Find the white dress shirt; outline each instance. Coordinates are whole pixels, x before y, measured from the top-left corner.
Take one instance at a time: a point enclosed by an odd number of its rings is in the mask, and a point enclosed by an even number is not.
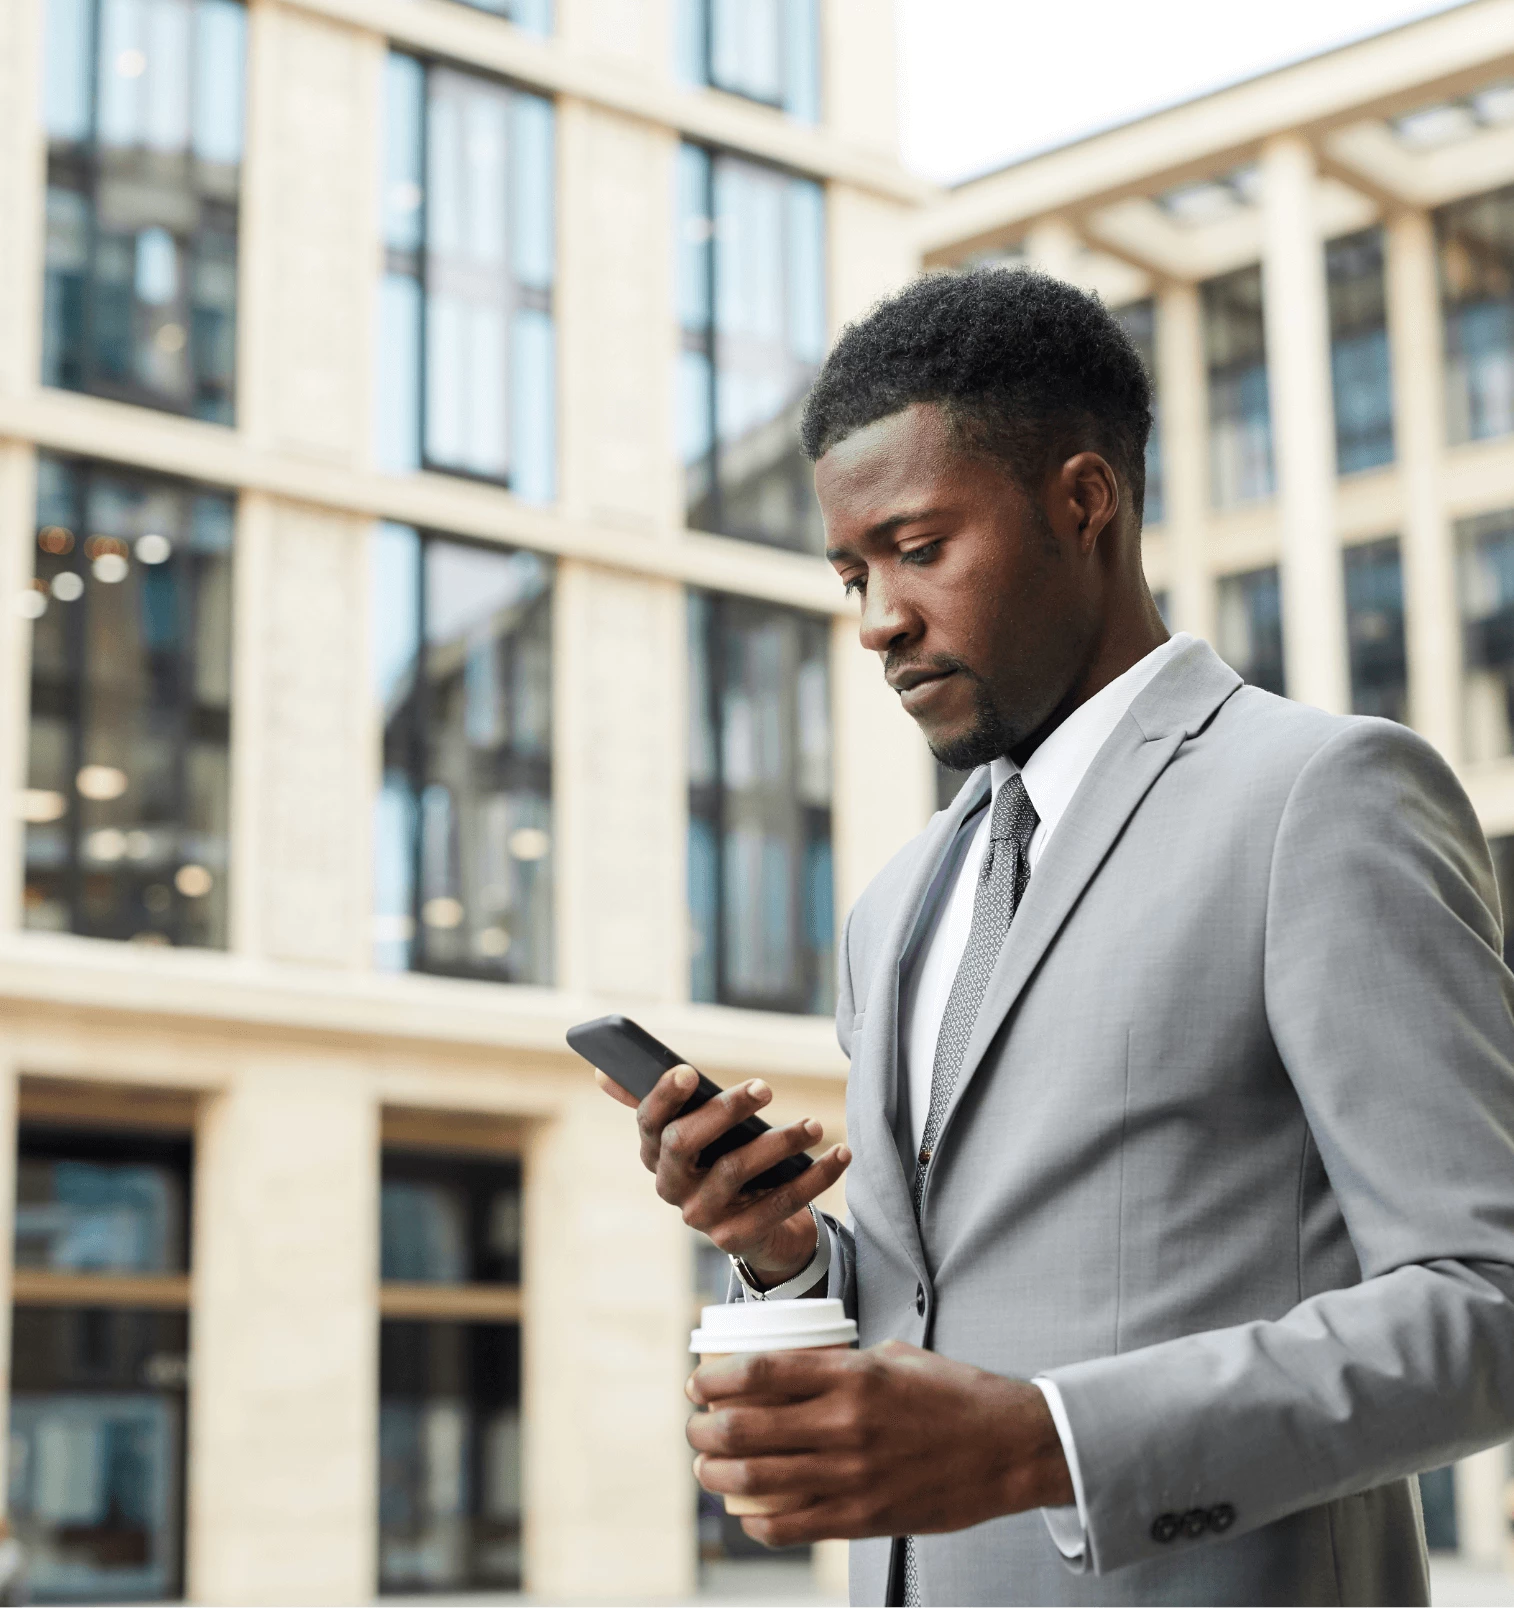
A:
[[[973,817],[945,857],[924,905],[929,925],[912,947],[914,960],[902,982],[900,1016],[900,1076],[915,1154],[920,1148],[929,1107],[936,1046],[949,995],[970,935],[977,880],[986,850],[993,801]],[[1022,769],[1006,757],[991,762],[992,798],[1005,780],[1018,770],[1039,819],[1027,852],[1032,875],[1094,759],[1137,696],[1171,657],[1194,639],[1182,632],[1158,647],[1073,711],[1041,744]],[[1076,1448],[1060,1394],[1050,1380],[1036,1378],[1058,1430],[1074,1488],[1075,1505],[1043,1511],[1053,1539],[1066,1557],[1078,1559],[1086,1550],[1086,1504]],[[769,1299],[801,1295],[814,1288],[834,1259],[828,1233],[821,1236],[815,1259],[800,1275],[767,1293]]]

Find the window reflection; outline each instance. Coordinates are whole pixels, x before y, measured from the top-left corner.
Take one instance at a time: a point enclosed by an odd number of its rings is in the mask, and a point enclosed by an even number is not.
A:
[[[460,0],[464,4],[506,18],[524,31],[548,37],[553,31],[553,11],[552,0]]]
[[[552,103],[496,81],[393,53],[387,60],[384,195],[385,271],[380,297],[377,456],[384,467],[397,470],[428,468],[500,482],[528,501],[547,502],[555,496],[556,398],[553,284],[555,274],[554,129]]]
[[[1275,566],[1221,578],[1217,590],[1217,643],[1221,656],[1249,683],[1283,696],[1285,690],[1279,570]]]
[[[381,1267],[384,1280],[449,1284],[480,1283],[517,1284],[521,1277],[521,1184],[519,1163],[513,1160],[485,1160],[388,1149],[384,1153],[381,1204]]]
[[[711,86],[773,107],[806,124],[818,121],[820,112],[819,0],[677,0],[677,52],[679,73],[686,83]]]
[[[382,1591],[518,1589],[521,1577],[521,1510],[520,1338],[518,1325],[426,1320],[387,1320],[380,1325],[379,1572]]]
[[[49,0],[43,110],[49,142],[43,359],[43,383],[183,412],[227,425],[233,421],[238,212],[243,133],[245,10],[236,0]]]
[[[1145,454],[1145,479],[1144,522],[1149,525],[1161,524],[1164,512],[1159,372],[1156,357],[1156,303],[1150,298],[1116,310],[1115,315],[1139,353],[1152,386],[1152,426]]]
[[[28,784],[22,803],[26,822],[25,925],[151,943],[224,946],[226,910],[233,502],[229,497],[168,480],[45,455],[40,460],[34,585],[26,596],[33,622]]]
[[[421,535],[407,527],[384,525],[375,536],[372,568],[375,688],[384,718],[383,783],[375,818],[375,964],[382,969],[417,969],[505,981],[548,983],[553,972],[551,769],[551,566],[533,553]]]
[[[1326,250],[1332,377],[1338,473],[1346,474],[1392,462],[1394,454],[1393,414],[1382,231],[1378,227],[1328,243]]]
[[[1514,432],[1514,191],[1513,187],[1448,205],[1437,214],[1442,297],[1446,323],[1448,425],[1452,443],[1479,439]]]
[[[832,1009],[833,879],[831,840],[831,742],[827,623],[799,612],[720,595],[692,593],[689,601],[691,703],[689,887],[692,925],[692,997],[758,1009],[823,1013]]]
[[[1344,558],[1349,653],[1353,712],[1406,722],[1408,717],[1408,680],[1401,559],[1399,539],[1394,537],[1347,549]]]
[[[1249,267],[1206,283],[1201,287],[1209,398],[1211,496],[1214,506],[1223,508],[1272,496],[1275,487],[1260,267]]]
[[[736,157],[685,144],[679,158],[679,307],[683,334],[679,379],[679,434],[685,473],[687,516],[691,527],[819,553],[824,539],[809,466],[798,445],[797,428],[802,401],[824,355],[826,337],[824,199],[820,186]]]
[[[1465,679],[1463,715],[1467,759],[1475,762],[1514,753],[1514,511],[1505,511],[1462,522],[1457,529]]]

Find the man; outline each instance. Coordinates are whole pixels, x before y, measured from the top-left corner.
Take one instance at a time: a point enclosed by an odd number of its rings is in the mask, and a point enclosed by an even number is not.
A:
[[[832,564],[861,602],[861,637],[937,755],[949,767],[979,767],[954,801],[876,877],[851,914],[840,946],[839,1038],[851,1056],[849,1228],[807,1204],[849,1164],[831,1147],[798,1182],[759,1199],[738,1193],[744,1179],[819,1138],[818,1125],[791,1125],[735,1152],[706,1173],[694,1159],[713,1136],[769,1098],[759,1082],[677,1120],[692,1073],[671,1072],[638,1111],[644,1161],[664,1196],[733,1256],[747,1296],[844,1295],[860,1324],[862,1349],[730,1360],[700,1368],[689,1436],[711,1491],[782,1494],[803,1505],[745,1523],[773,1545],[851,1536],[854,1601],[1315,1603],[1428,1601],[1423,1536],[1413,1475],[1508,1437],[1514,1427],[1514,983],[1501,960],[1497,891],[1473,810],[1446,765],[1407,729],[1384,721],[1330,716],[1244,686],[1202,641],[1167,637],[1139,561],[1150,393],[1139,359],[1109,313],[1090,297],[1038,275],[996,271],[927,276],[846,330],[807,403],[803,443],[815,463]]]

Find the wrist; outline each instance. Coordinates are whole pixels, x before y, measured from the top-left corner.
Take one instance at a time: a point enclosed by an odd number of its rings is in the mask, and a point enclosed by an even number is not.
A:
[[[757,1252],[743,1258],[747,1267],[766,1289],[776,1287],[799,1275],[814,1260],[819,1244],[819,1226],[815,1213],[808,1208],[781,1226],[782,1239],[777,1235]]]
[[[1007,1390],[1001,1411],[989,1415],[996,1457],[994,1484],[999,1493],[999,1512],[1006,1514],[1044,1507],[1055,1508],[1073,1504],[1076,1497],[1061,1438],[1043,1392],[1031,1382],[1015,1379],[998,1380]]]

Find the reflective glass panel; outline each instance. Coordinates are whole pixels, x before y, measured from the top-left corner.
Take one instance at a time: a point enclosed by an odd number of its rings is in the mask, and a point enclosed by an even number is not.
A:
[[[552,301],[555,272],[555,129],[552,103],[491,79],[393,54],[388,58],[383,170],[385,267],[379,307],[377,455],[382,467],[399,472],[423,467],[496,481],[530,502],[550,502],[556,494],[556,342]]]
[[[149,943],[225,946],[228,850],[233,501],[223,494],[86,462],[43,455],[39,460],[38,526],[29,610],[33,619],[28,783],[22,803],[26,824],[25,925]]]
[[[49,133],[43,382],[229,424],[233,422],[237,299],[236,262],[244,113],[245,10],[236,0],[49,0],[43,116]]]
[[[381,1266],[383,1279],[449,1284],[483,1283],[518,1284],[521,1270],[521,1187],[519,1163],[512,1159],[492,1160],[386,1148],[383,1158],[381,1237]]]
[[[1453,444],[1514,432],[1514,191],[1513,187],[1448,205],[1437,213],[1441,287],[1446,326],[1448,428]]]
[[[188,1141],[158,1140],[135,1135],[99,1134],[24,1125],[20,1133],[14,1237],[16,1266],[79,1273],[170,1273],[188,1270],[188,1200],[191,1150]]]
[[[534,553],[420,535],[407,527],[384,526],[376,539],[371,570],[375,652],[373,676],[384,719],[383,781],[375,820],[375,964],[381,968],[438,971],[499,981],[549,983],[553,973],[551,770],[551,565]]]
[[[182,1594],[185,1414],[189,1324],[183,1311],[17,1305],[14,1312],[9,1420],[9,1519],[25,1552],[30,1602],[86,1603],[171,1600]]]
[[[461,0],[461,3],[504,17],[525,31],[548,37],[553,31],[553,0]]]
[[[797,426],[803,399],[824,355],[826,338],[824,196],[818,185],[736,157],[685,146],[679,166],[679,306],[683,332],[679,388],[679,433],[685,468],[687,518],[693,527],[784,547],[820,553],[825,542],[809,464],[798,447]]]
[[[1408,684],[1402,574],[1399,539],[1394,537],[1347,549],[1344,556],[1349,654],[1353,713],[1408,721]]]
[[[833,876],[831,842],[831,742],[827,623],[795,611],[714,594],[694,594],[690,603],[691,711],[689,881],[695,998],[760,1009],[825,1013],[833,1006]]]
[[[820,65],[819,0],[677,0],[676,57],[678,73],[685,82],[713,87],[779,109],[800,122],[815,123],[820,117]]]
[[[1160,524],[1164,514],[1161,429],[1161,410],[1156,347],[1156,305],[1154,299],[1148,299],[1117,310],[1115,316],[1139,352],[1152,386],[1152,424],[1145,455],[1144,522],[1149,525]]]
[[[1247,682],[1282,696],[1285,690],[1279,570],[1274,566],[1246,573],[1221,577],[1218,587],[1217,645],[1221,655]]]
[[[1378,227],[1328,243],[1326,252],[1337,463],[1338,473],[1345,474],[1392,462],[1394,454],[1393,412],[1382,232]]]
[[[1250,267],[1208,282],[1201,286],[1209,397],[1211,500],[1216,507],[1228,507],[1272,496],[1275,490],[1260,267]]]
[[[1514,751],[1514,510],[1463,521],[1457,528],[1460,597],[1463,634],[1464,684],[1463,716],[1466,757],[1471,762],[1501,757]]]
[[[379,1499],[379,1581],[382,1592],[473,1589],[518,1590],[521,1578],[521,1469],[520,1338],[518,1325],[386,1319],[380,1332]]]

